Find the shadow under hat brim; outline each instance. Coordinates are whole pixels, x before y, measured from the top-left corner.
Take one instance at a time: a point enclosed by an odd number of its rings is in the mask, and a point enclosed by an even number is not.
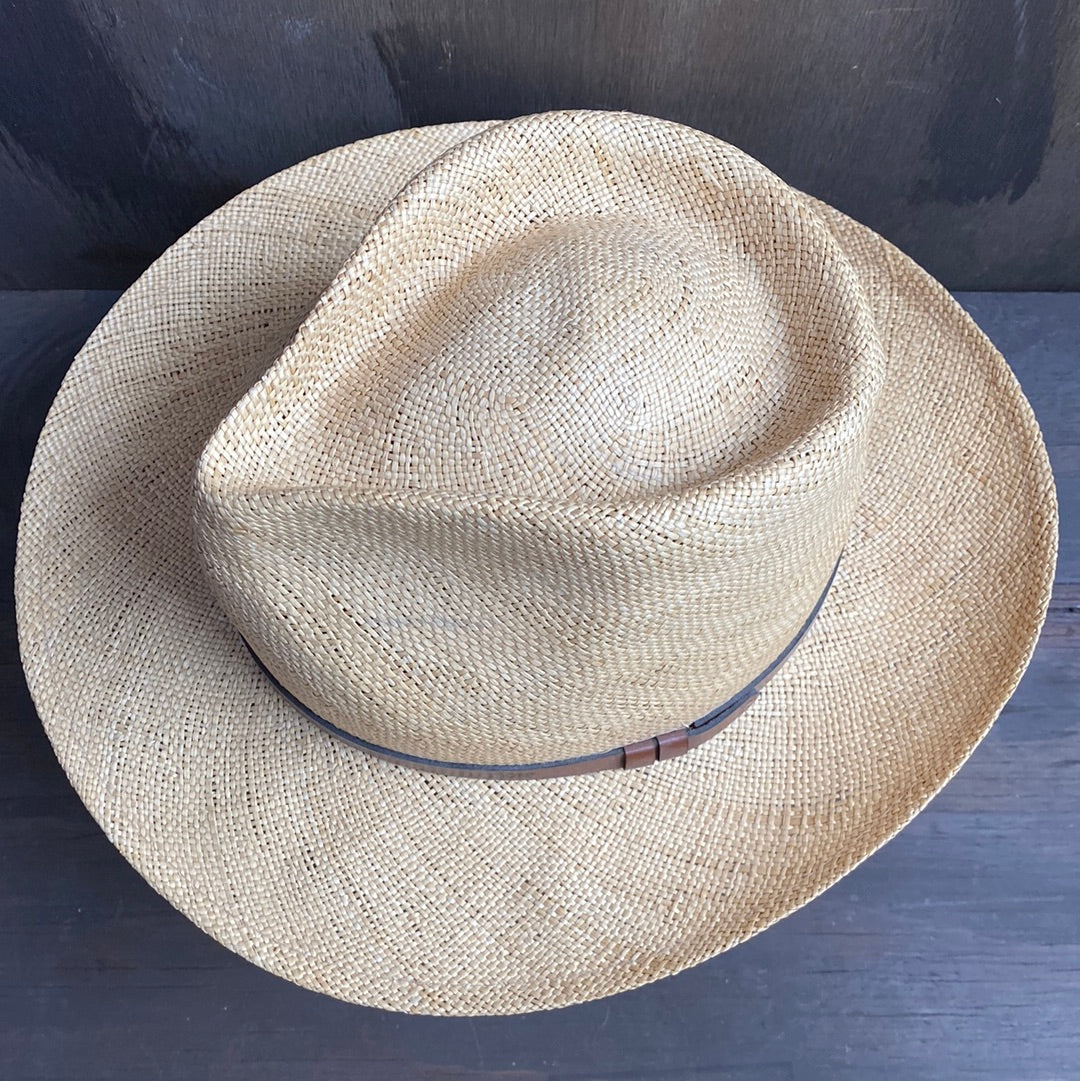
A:
[[[397,132],[339,148],[280,173],[237,197],[173,245],[121,298],[78,355],[54,403],[34,457],[20,524],[15,593],[21,649],[30,690],[61,763],[84,802],[121,853],[176,907],[224,945],[291,981],[356,1003],[422,1014],[501,1014],[556,1007],[625,990],[691,966],[749,937],[820,893],[899,830],[957,770],[993,722],[1028,662],[1048,605],[1057,540],[1053,479],[1036,421],[1005,361],[944,289],[876,234],[810,198],[858,273],[887,354],[888,377],[873,424],[869,480],[835,584],[813,629],[739,722],[687,756],[639,770],[551,780],[489,781],[430,775],[371,757],[304,719],[275,692],[210,597],[193,545],[190,496],[195,459],[223,415],[273,360],[384,205],[424,164],[486,124],[460,124]]]

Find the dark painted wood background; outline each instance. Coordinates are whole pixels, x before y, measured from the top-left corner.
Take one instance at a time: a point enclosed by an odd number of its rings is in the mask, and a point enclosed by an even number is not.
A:
[[[185,229],[237,191],[289,164],[339,143],[402,126],[518,114],[561,106],[627,108],[687,122],[739,144],[794,184],[833,203],[883,233],[954,288],[1051,289],[1080,287],[1080,5],[1072,0],[553,0],[6,0],[0,7],[0,288],[122,287]]]

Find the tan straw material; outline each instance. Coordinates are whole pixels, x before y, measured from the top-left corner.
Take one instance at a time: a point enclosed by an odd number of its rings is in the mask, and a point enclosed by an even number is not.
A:
[[[628,114],[571,112],[392,133],[331,151],[266,180],[211,215],[163,255],[118,302],[75,360],[42,432],[22,510],[16,578],[19,635],[30,689],[63,767],[112,842],[170,902],[226,946],[292,981],[356,1003],[425,1014],[518,1013],[600,997],[679,971],[741,941],[818,894],[901,828],[965,761],[1017,684],[1045,618],[1056,550],[1056,506],[1049,467],[1035,418],[1003,359],[943,289],[876,234],[802,194],[726,143],[675,124]],[[291,695],[347,733],[409,755],[498,766],[605,751],[692,722],[747,684],[784,649],[811,612],[840,556],[836,579],[806,636],[737,722],[682,757],[643,768],[554,779],[498,780],[445,776],[384,761],[318,727],[285,700],[249,654],[244,638]]]

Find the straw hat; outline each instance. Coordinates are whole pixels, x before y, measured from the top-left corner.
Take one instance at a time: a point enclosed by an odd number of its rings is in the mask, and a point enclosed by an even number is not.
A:
[[[788,186],[733,146],[679,125],[626,113],[567,112],[396,132],[330,151],[242,193],[170,248],[118,302],[75,360],[41,435],[22,508],[16,582],[19,635],[29,686],[63,767],[110,839],[159,892],[221,943],[294,982],[360,1004],[430,1014],[510,1013],[564,1005],[631,988],[708,959],[810,900],[899,830],[961,766],[1012,692],[1031,654],[1047,607],[1057,542],[1054,486],[1036,420],[1001,356],[941,287],[874,233]]]

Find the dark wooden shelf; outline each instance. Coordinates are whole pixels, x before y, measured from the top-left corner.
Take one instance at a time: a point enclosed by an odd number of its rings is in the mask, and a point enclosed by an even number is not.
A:
[[[750,942],[680,976],[608,1000],[523,1018],[463,1020],[415,1018],[353,1007],[304,991],[255,968],[210,940],[157,896],[108,843],[71,790],[41,729],[21,676],[12,612],[11,573],[19,499],[35,438],[57,385],[78,346],[115,297],[113,292],[0,293],[0,550],[4,563],[0,625],[0,868],[0,1076],[11,1081],[243,1081],[329,1081],[347,1078],[536,1081],[543,1079],[746,1079],[754,1081],[912,1081],[951,1078],[1009,1081],[1075,1078],[1080,1070],[1080,434],[1075,419],[1080,398],[1080,294],[963,294],[959,298],[1009,358],[1043,425],[1058,478],[1063,540],[1055,598],[1046,633],[1017,694],[964,770],[900,836],[817,900]]]

